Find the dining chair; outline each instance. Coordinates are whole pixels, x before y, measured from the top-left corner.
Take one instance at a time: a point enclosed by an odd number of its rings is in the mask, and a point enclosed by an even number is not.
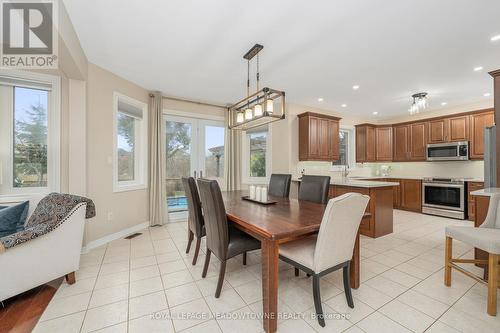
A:
[[[303,200],[326,204],[328,200],[328,194],[330,183],[330,177],[326,176],[304,175],[299,186],[298,200]]]
[[[212,252],[221,262],[218,281],[215,294],[215,298],[219,298],[225,274],[227,260],[243,253],[243,264],[246,265],[246,252],[258,249],[261,247],[260,241],[241,231],[228,222],[224,203],[219,185],[216,180],[197,179],[205,220],[206,234],[206,241],[207,245],[205,262],[202,274],[203,279],[206,276]]]
[[[272,196],[287,198],[289,197],[291,178],[293,177],[289,174],[272,174],[270,178],[268,193],[271,197]]]
[[[487,313],[492,316],[496,316],[497,312],[497,292],[499,275],[500,245],[500,214],[499,210],[500,194],[491,195],[487,215],[484,221],[479,227],[467,226],[446,226],[445,231],[446,238],[445,243],[445,261],[444,284],[451,287],[451,276],[452,268],[466,275],[483,284],[487,285],[488,289],[487,304]],[[488,259],[468,259],[452,258],[452,245],[453,239],[461,241],[484,251],[488,252]],[[487,279],[483,279],[456,264],[456,263],[481,264],[488,267],[488,275]]]
[[[202,212],[201,203],[196,183],[193,177],[182,177],[182,183],[186,194],[188,209],[188,245],[187,243],[186,253],[189,253],[193,238],[196,237],[196,244],[194,256],[192,261],[192,265],[196,264],[200,248],[201,240],[206,234],[204,219]]]
[[[324,316],[321,303],[320,288],[320,277],[342,268],[343,272],[343,284],[348,306],[354,308],[349,276],[350,272],[350,264],[360,223],[370,198],[369,196],[356,193],[347,193],[329,200],[323,216],[318,234],[316,235],[281,244],[279,250],[280,259],[305,272],[313,277],[313,294],[315,309],[319,325],[325,327]]]

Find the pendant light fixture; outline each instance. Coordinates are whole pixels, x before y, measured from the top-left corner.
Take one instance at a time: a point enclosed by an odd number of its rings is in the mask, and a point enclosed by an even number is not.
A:
[[[427,108],[427,93],[425,92],[420,92],[422,93],[417,93],[412,95],[413,100],[411,105],[408,111],[412,115],[416,114],[423,110]]]
[[[255,44],[243,57],[247,62],[247,97],[228,108],[229,116],[229,120],[228,129],[245,130],[264,125],[285,118],[285,92],[267,88],[259,89],[260,80],[259,63],[259,57],[258,53],[264,48],[259,44]],[[256,78],[256,92],[250,95],[250,61],[256,56],[257,69]]]

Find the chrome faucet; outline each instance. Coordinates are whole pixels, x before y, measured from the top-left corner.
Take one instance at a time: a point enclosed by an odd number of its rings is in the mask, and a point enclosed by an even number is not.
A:
[[[343,178],[347,178],[347,177],[349,173],[349,168],[348,164],[346,164],[342,167],[344,167],[342,173]]]

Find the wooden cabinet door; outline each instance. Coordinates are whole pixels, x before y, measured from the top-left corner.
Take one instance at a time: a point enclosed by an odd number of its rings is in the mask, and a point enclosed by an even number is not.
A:
[[[331,161],[336,160],[340,159],[340,149],[339,144],[340,146],[339,133],[339,122],[337,121],[329,120],[329,131],[330,155],[329,153]]]
[[[431,143],[442,143],[446,141],[447,132],[448,128],[446,119],[439,119],[437,120],[433,120],[429,121],[429,135],[428,142]]]
[[[374,162],[376,159],[376,135],[375,128],[373,127],[367,127],[366,138],[366,161],[370,162]]]
[[[319,158],[319,132],[320,128],[319,123],[319,119],[314,117],[310,117],[309,120],[309,158]]]
[[[476,191],[484,188],[484,182],[468,182],[467,184],[467,188],[468,194],[467,199],[468,215],[468,219],[474,221],[475,217],[475,197],[470,194],[470,192]]]
[[[393,161],[404,161],[408,160],[409,156],[408,157],[409,149],[409,125],[399,125],[393,127]]]
[[[365,162],[366,162],[366,127],[364,126],[360,126],[355,128],[356,134],[355,132],[356,142],[356,162],[360,163]]]
[[[422,185],[420,180],[401,179],[401,208],[408,210],[417,212],[421,212],[422,198]]]
[[[474,114],[470,116],[470,139],[469,154],[471,159],[484,159],[484,131],[486,127],[494,126],[494,112],[486,112],[484,113]]]
[[[328,160],[330,159],[331,148],[332,144],[331,140],[332,136],[329,121],[328,119],[318,119],[318,126],[319,130],[318,141],[318,155],[319,159]]]
[[[448,118],[449,126],[448,136],[446,137],[446,141],[450,142],[457,141],[467,141],[469,137],[469,115],[464,115],[466,116],[461,116]]]
[[[423,122],[413,123],[410,126],[410,160],[419,161],[426,160],[426,155],[427,133],[427,123]]]
[[[392,127],[376,127],[376,161],[392,161],[393,151],[392,146],[393,142],[392,135]]]
[[[399,209],[401,204],[401,180],[399,179],[394,179],[390,178],[385,180],[389,182],[394,182],[399,184],[399,186],[394,186],[393,189],[393,208],[395,209]]]

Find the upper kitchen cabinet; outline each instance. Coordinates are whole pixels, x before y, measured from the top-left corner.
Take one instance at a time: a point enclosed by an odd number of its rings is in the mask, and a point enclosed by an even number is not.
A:
[[[418,122],[410,124],[409,129],[410,127],[410,133],[409,137],[410,141],[409,148],[410,146],[409,156],[409,160],[414,161],[421,161],[426,160],[427,131],[427,122]]]
[[[494,125],[494,111],[486,111],[479,113],[470,115],[470,139],[469,154],[471,159],[484,159],[484,129]]]
[[[355,125],[356,131],[356,163],[370,162],[374,162],[376,159],[376,126],[369,124]]]
[[[341,118],[315,113],[308,112],[298,115],[299,123],[299,161],[335,161],[339,159],[339,122]]]
[[[442,143],[446,142],[447,132],[447,123],[446,119],[438,119],[434,120],[430,120],[428,125],[429,129],[428,133],[429,133],[428,143]]]
[[[410,138],[409,140],[410,131],[410,127],[407,123],[402,125],[393,125],[393,161],[407,161],[409,158],[409,150],[410,152],[409,146]]]
[[[428,143],[441,143],[459,141],[467,141],[469,138],[469,115],[460,115],[462,116],[449,117],[433,119],[428,122],[429,130],[428,139]]]
[[[392,130],[392,126],[384,126],[382,127],[377,127],[376,130],[376,161],[392,161],[393,157],[393,147]]]

